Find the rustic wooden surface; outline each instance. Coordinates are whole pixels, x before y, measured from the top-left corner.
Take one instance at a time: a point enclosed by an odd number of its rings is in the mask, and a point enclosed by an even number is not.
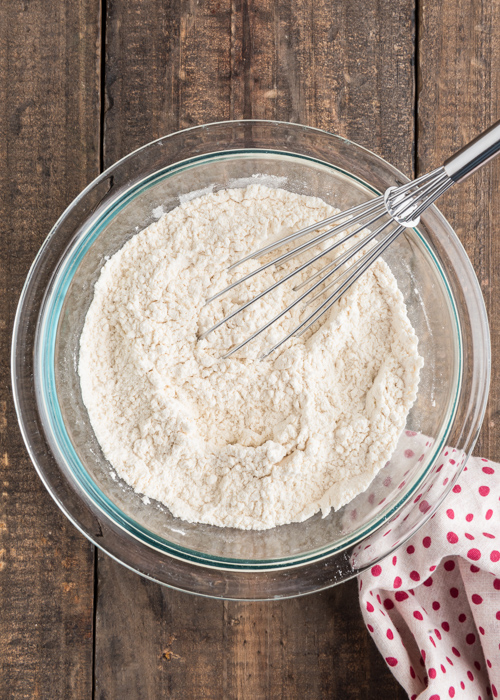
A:
[[[71,3],[38,1],[26,2],[3,0],[0,7],[0,387],[0,698],[90,698],[92,693],[94,566],[94,550],[57,509],[35,473],[21,440],[10,391],[10,336],[16,304],[24,279],[35,254],[58,215],[99,171],[100,31],[99,0],[76,0]]]
[[[27,457],[18,431],[9,388],[9,340],[15,306],[27,269],[48,230],[64,207],[100,170],[134,148],[175,129],[218,119],[250,117],[290,120],[336,131],[380,153],[410,175],[437,165],[454,148],[499,116],[500,0],[380,0],[376,3],[320,0],[5,0],[0,5],[0,370],[0,698],[150,699],[227,699],[406,698],[363,628],[354,581],[310,597],[277,603],[242,603],[211,601],[171,591],[138,577],[94,550],[61,515],[44,490]],[[495,359],[491,399],[478,449],[487,456],[499,459],[500,353],[499,281],[494,274],[500,262],[500,238],[492,234],[500,221],[499,168],[487,168],[456,197],[453,192],[442,204],[469,252],[482,285],[490,317]]]

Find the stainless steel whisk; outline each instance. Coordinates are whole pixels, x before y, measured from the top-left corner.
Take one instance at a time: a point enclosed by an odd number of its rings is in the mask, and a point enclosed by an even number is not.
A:
[[[362,235],[361,240],[355,240],[352,246],[293,289],[298,292],[311,283],[296,299],[259,329],[224,355],[223,359],[228,358],[267,329],[298,304],[305,301],[307,307],[319,300],[328,290],[335,289],[303,321],[260,357],[264,359],[294,335],[299,336],[306,332],[342,296],[405,229],[417,227],[422,213],[455,183],[462,181],[496,155],[500,149],[500,120],[447,160],[443,166],[400,187],[391,187],[382,195],[343,212],[334,215],[282,238],[246,256],[227,268],[231,270],[250,259],[256,259],[316,231],[337,223],[334,227],[285,252],[239,279],[207,300],[208,304],[254,276],[275,265],[279,265],[332,238],[339,238],[333,244],[321,250],[295,269],[223,318],[201,335],[202,339],[257,301],[351,239]],[[348,267],[344,266],[360,253],[363,253]],[[341,236],[348,229],[354,229]],[[327,281],[327,286],[319,289]]]

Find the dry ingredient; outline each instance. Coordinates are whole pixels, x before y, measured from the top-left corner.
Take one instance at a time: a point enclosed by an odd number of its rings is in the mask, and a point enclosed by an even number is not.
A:
[[[83,398],[103,453],[120,476],[138,492],[165,504],[175,516],[191,522],[249,529],[264,529],[309,518],[315,513],[341,507],[366,488],[391,455],[416,395],[422,361],[417,352],[417,340],[392,272],[380,259],[321,322],[301,338],[293,338],[263,362],[254,359],[295,325],[302,312],[300,305],[230,360],[220,360],[222,354],[282,309],[295,295],[291,289],[301,278],[282,286],[204,340],[196,338],[205,329],[296,265],[296,261],[258,277],[206,307],[205,299],[258,264],[252,260],[229,274],[227,266],[264,243],[331,215],[335,211],[322,200],[260,185],[203,195],[172,210],[130,240],[104,264],[82,332],[79,366]]]

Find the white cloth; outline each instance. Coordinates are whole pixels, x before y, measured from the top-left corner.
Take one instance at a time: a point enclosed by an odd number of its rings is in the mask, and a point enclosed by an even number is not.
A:
[[[444,700],[450,698],[469,700],[483,700],[500,696],[500,465],[481,458],[470,458],[456,485],[435,514],[402,548],[359,576],[361,610],[368,629],[394,675],[405,689],[412,700]]]

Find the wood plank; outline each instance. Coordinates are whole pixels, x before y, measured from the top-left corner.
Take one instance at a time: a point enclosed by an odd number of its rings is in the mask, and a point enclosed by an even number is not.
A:
[[[500,0],[445,0],[438,6],[430,0],[424,0],[421,5],[419,110],[418,139],[418,169],[420,173],[438,166],[451,154],[500,117]],[[500,222],[500,163],[497,159],[440,199],[439,207],[451,223],[465,247],[479,278],[488,313],[492,340],[492,382],[487,412],[475,453],[498,460],[500,445],[500,309],[498,303],[500,295],[500,240],[498,233]]]
[[[105,165],[110,164],[133,148],[175,129],[218,119],[250,117],[292,120],[336,131],[375,150],[409,173],[413,172],[414,50],[413,0],[381,1],[372,8],[369,4],[306,0],[207,0],[199,4],[191,0],[113,0],[108,5],[106,28],[106,105],[104,144]],[[104,555],[99,555],[96,630],[96,697],[197,699],[210,698],[353,698],[406,697],[368,636],[359,613],[355,581],[308,598],[274,603],[235,603],[196,598],[156,586],[123,569]]]
[[[94,549],[62,515],[45,490],[28,457],[19,432],[9,386],[10,335],[17,301],[28,268],[52,224],[72,198],[99,172],[99,0],[13,2],[0,2],[0,217],[2,232],[0,239],[0,306],[2,310],[0,342],[0,381],[2,388],[0,407],[0,695],[5,698],[92,698],[93,608]]]

